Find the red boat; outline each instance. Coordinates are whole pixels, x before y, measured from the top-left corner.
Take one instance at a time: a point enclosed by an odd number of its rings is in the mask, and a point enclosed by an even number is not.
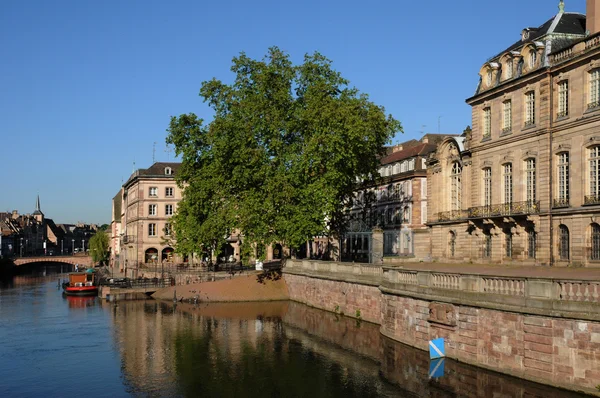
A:
[[[64,293],[67,295],[78,296],[98,296],[98,287],[95,280],[95,273],[91,272],[75,272],[73,273],[69,273],[69,281],[64,283],[63,286]]]

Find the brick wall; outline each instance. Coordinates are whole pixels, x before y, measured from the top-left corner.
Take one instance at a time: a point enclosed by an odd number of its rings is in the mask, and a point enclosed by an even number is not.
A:
[[[360,311],[360,316],[363,320],[379,324],[381,324],[381,293],[378,287],[337,281],[313,278],[298,275],[284,274],[288,288],[290,299],[296,301],[321,309],[333,312],[343,313],[348,316],[356,318],[357,310]]]
[[[395,340],[427,351],[429,340],[441,337],[446,338],[446,354],[451,358],[528,379],[558,386],[583,388],[591,393],[600,382],[600,322],[570,320],[505,312],[459,305],[445,304],[392,295],[383,295],[382,310],[383,314],[382,333]]]

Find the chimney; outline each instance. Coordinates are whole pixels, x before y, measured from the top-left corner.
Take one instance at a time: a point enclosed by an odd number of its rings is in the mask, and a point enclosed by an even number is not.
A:
[[[600,14],[598,11],[600,11],[600,3],[599,5],[600,0],[586,0],[586,29],[590,35],[597,33],[600,28],[600,20],[599,22]]]

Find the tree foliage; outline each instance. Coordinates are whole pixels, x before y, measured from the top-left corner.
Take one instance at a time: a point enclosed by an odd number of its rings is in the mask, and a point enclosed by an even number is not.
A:
[[[95,263],[107,260],[108,255],[109,241],[109,237],[107,233],[101,230],[99,230],[96,234],[91,237],[89,241],[89,246],[90,252],[92,259]]]
[[[242,230],[244,249],[277,242],[296,247],[315,235],[336,234],[342,227],[341,206],[351,200],[357,181],[375,175],[384,146],[395,133],[402,130],[400,123],[372,102],[332,68],[331,61],[318,53],[306,55],[302,64],[293,65],[288,55],[277,48],[271,48],[262,60],[251,59],[243,53],[233,59],[234,82],[228,85],[216,79],[201,83],[200,95],[214,112],[213,120],[207,124],[192,113],[171,118],[167,143],[173,144],[183,163],[175,178],[185,191],[172,222],[178,251],[188,253],[220,246],[229,232]]]

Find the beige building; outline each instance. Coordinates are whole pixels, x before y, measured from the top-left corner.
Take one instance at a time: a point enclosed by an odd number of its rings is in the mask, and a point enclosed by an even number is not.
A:
[[[181,197],[181,191],[175,181],[175,174],[181,163],[167,163],[157,162],[147,169],[139,169],[132,174],[122,188],[121,215],[120,219],[119,266],[130,278],[140,276],[143,270],[156,270],[162,264],[170,264],[190,261],[187,257],[181,258],[175,255],[171,238],[171,228],[170,219],[177,209],[177,205]],[[114,225],[115,230],[119,229]]]
[[[472,108],[472,133],[458,139],[447,139],[430,160],[428,183],[431,195],[439,197],[429,207],[428,219],[432,234],[432,255],[434,259],[465,261],[553,265],[600,265],[600,33],[600,0],[587,0],[587,15],[566,12],[562,0],[557,14],[537,28],[527,28],[522,31],[520,40],[494,56],[482,66],[479,72],[480,81],[475,95],[466,101]]]
[[[350,228],[341,240],[341,248],[342,260],[347,260],[366,262],[391,262],[425,260],[429,258],[430,250],[429,232],[426,225],[428,201],[427,172],[427,160],[429,155],[436,150],[437,144],[449,136],[446,135],[428,134],[419,140],[411,140],[388,148],[385,156],[381,159],[377,183],[357,191],[351,212]],[[382,229],[382,235],[372,234],[373,228]],[[369,258],[374,255],[381,256],[381,249],[384,258]],[[377,242],[378,238],[383,242]]]

